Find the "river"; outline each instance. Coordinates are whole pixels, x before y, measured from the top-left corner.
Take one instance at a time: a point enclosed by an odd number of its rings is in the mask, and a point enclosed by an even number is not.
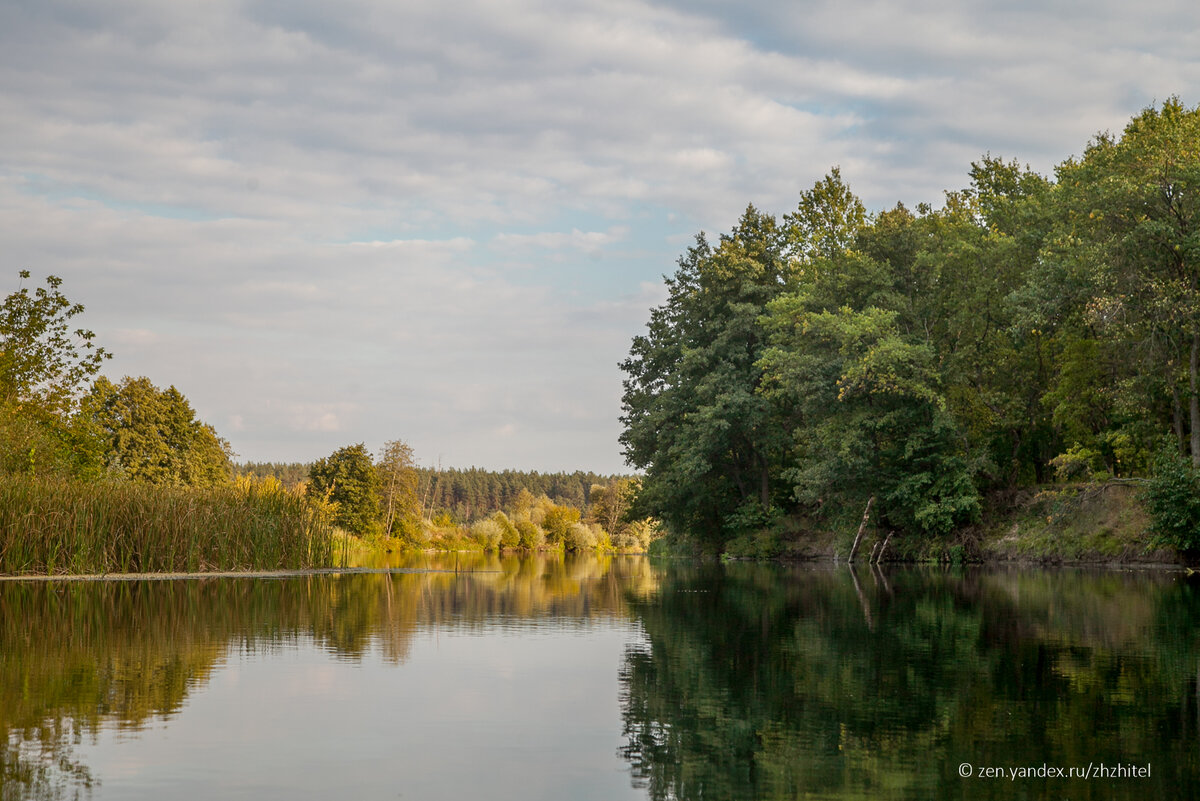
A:
[[[1200,786],[1200,582],[1182,573],[1010,569],[960,570],[666,561],[627,557],[438,554],[392,562],[395,571],[288,577],[0,582],[0,798],[509,799],[1130,799],[1195,797]]]

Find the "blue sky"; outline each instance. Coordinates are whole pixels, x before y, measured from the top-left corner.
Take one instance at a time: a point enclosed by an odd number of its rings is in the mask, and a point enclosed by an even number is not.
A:
[[[748,203],[781,215],[834,164],[871,209],[941,200],[942,191],[965,186],[970,162],[989,152],[1048,172],[1102,130],[1118,131],[1141,108],[1175,94],[1188,106],[1200,102],[1200,10],[1190,3],[774,2],[653,2],[610,0],[488,2],[215,0],[208,2],[5,0],[0,5],[0,235],[12,291],[20,269],[63,276],[68,296],[87,305],[86,323],[116,356],[107,371],[176,385],[246,460],[311,460],[349,443],[405,439],[425,465],[620,472],[620,362],[664,292],[661,279],[698,231],[727,231]]]

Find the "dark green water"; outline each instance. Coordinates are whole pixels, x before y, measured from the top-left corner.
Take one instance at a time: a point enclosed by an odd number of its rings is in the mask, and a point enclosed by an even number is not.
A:
[[[1200,582],[1176,573],[892,570],[648,562],[644,559],[447,557],[407,564],[426,571],[257,579],[114,582],[0,582],[0,798],[575,799],[1140,799],[1200,796]]]

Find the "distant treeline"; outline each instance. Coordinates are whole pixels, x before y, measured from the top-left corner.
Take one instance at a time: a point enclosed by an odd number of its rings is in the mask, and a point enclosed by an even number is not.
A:
[[[294,489],[302,487],[307,483],[312,463],[306,462],[249,462],[236,464],[234,469],[236,474],[250,476],[257,478],[274,477],[287,489]]]
[[[498,511],[512,511],[521,491],[526,490],[535,497],[546,496],[557,504],[576,507],[586,514],[588,510],[590,492],[593,485],[608,485],[620,477],[584,471],[547,473],[510,470],[494,471],[473,467],[465,469],[451,468],[442,469],[418,468],[418,497],[424,517],[431,518],[440,513],[448,513],[455,522],[464,523],[488,517]],[[259,477],[273,476],[286,487],[292,488],[304,485],[308,480],[312,463],[247,462],[236,466],[237,474]]]

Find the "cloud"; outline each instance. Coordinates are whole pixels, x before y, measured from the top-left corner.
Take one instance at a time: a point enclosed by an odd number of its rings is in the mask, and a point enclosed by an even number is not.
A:
[[[1176,92],[1192,104],[1200,93],[1200,10],[1180,3],[1118,4],[956,2],[924,0],[786,4],[607,0],[487,2],[254,0],[185,4],[124,0],[97,5],[70,0],[15,0],[0,5],[0,232],[15,269],[63,275],[67,292],[87,305],[88,324],[117,354],[111,369],[178,385],[247,459],[308,459],[350,442],[410,438],[420,454],[445,453],[448,463],[618,470],[619,361],[662,295],[659,279],[698,230],[728,231],[748,202],[780,214],[834,164],[871,208],[940,201],[942,191],[964,185],[970,161],[989,151],[1047,171],[1102,129],[1118,130],[1137,109]]]

